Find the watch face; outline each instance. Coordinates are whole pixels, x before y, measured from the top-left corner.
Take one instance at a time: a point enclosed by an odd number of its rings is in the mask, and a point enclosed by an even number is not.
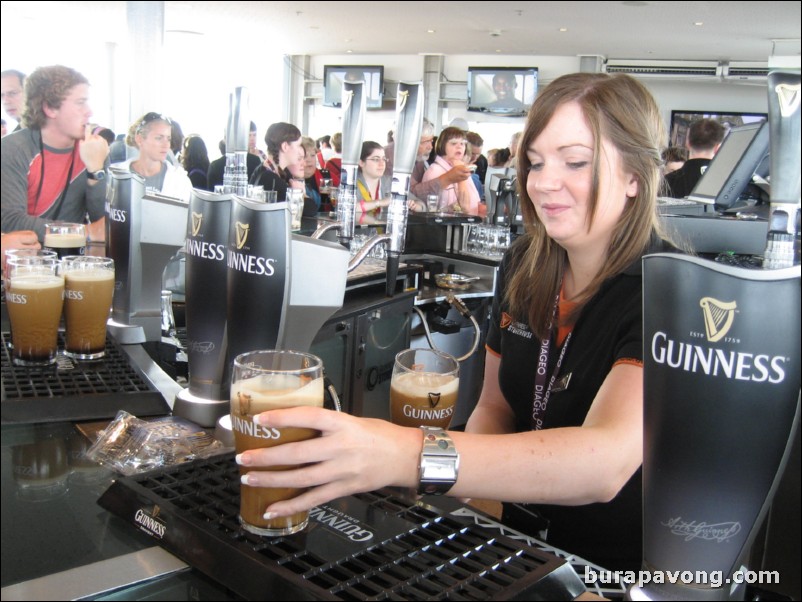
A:
[[[105,175],[105,171],[101,170],[102,171],[95,172],[93,175],[94,179],[98,180],[102,180],[105,179],[106,173]]]

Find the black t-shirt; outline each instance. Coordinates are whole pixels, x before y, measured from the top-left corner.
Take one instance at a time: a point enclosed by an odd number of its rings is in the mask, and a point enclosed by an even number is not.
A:
[[[544,428],[581,426],[599,389],[615,363],[620,360],[642,362],[642,284],[641,263],[639,259],[622,273],[608,280],[584,308],[574,327],[558,378],[571,374],[569,385],[562,391],[552,391],[544,419]],[[536,536],[546,525],[533,516],[539,515],[549,522],[547,540],[552,545],[590,560],[608,569],[638,570],[641,559],[642,510],[641,473],[639,468],[614,499],[607,503],[595,503],[579,506],[505,504],[503,521],[516,529]],[[503,299],[508,275],[514,267],[514,257],[522,247],[514,246],[501,264],[487,341],[488,350],[500,356],[499,382],[502,392],[514,413],[518,433],[531,430],[535,380],[541,341],[529,329],[526,316],[510,316]],[[553,373],[560,350],[553,338],[549,356],[547,376]],[[667,250],[660,244],[652,252]]]
[[[666,196],[673,198],[683,198],[688,196],[692,191],[702,176],[702,168],[706,168],[710,163],[711,159],[690,159],[684,163],[682,167],[670,173],[665,176],[665,188]]]

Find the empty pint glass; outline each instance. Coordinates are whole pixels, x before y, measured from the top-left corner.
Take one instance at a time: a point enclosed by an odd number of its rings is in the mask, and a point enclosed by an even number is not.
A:
[[[82,256],[67,256],[62,259],[62,271],[65,281],[65,329],[66,333],[65,355],[80,360],[93,360],[105,356],[106,327],[112,302],[114,286],[114,261],[109,258]]]
[[[396,355],[391,382],[390,397],[390,412],[391,420],[394,424],[413,427],[428,426],[447,428],[451,421],[456,406],[459,384],[459,363],[454,357],[444,352],[431,349],[408,349],[400,352]]]
[[[64,279],[58,272],[58,263],[54,258],[43,255],[27,255],[25,256],[9,256],[7,264],[8,276],[6,294],[6,299],[12,332],[13,351],[12,356],[15,364],[26,366],[40,366],[55,363],[57,354],[57,333],[63,305]]]
[[[85,224],[56,221],[45,224],[44,248],[56,252],[60,258],[70,255],[84,255],[85,251],[87,236]]]
[[[319,437],[320,431],[303,428],[270,428],[256,425],[252,419],[255,415],[267,410],[300,406],[323,406],[324,391],[322,361],[314,355],[290,351],[268,350],[240,354],[234,361],[231,390],[231,420],[237,454],[252,449],[268,447]],[[275,537],[298,532],[308,524],[308,511],[300,512],[290,516],[270,519],[263,518],[266,508],[274,502],[293,498],[302,493],[304,489],[251,487],[243,484],[241,488],[240,521],[244,529],[256,534]],[[274,466],[268,470],[289,470],[296,466]],[[250,469],[241,466],[240,475],[246,474]]]

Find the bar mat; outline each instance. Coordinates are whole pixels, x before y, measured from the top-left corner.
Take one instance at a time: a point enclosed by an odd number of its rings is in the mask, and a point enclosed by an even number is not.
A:
[[[168,414],[170,409],[163,397],[132,365],[127,355],[109,338],[106,343],[106,357],[98,361],[86,362],[74,361],[60,353],[56,365],[40,368],[28,368],[14,365],[11,358],[11,334],[3,331],[0,364],[2,371],[2,391],[0,397],[3,424],[111,419],[121,409],[137,416],[148,416]],[[64,349],[64,334],[59,332],[59,348]]]
[[[156,539],[159,545],[246,599],[393,600],[468,600],[501,599],[541,600],[572,599],[586,590],[583,583],[565,560],[440,509],[421,500],[412,500],[390,489],[335,500],[310,511],[310,523],[303,532],[280,538],[262,538],[240,529],[237,517],[239,505],[239,472],[232,453],[116,480],[97,503]]]

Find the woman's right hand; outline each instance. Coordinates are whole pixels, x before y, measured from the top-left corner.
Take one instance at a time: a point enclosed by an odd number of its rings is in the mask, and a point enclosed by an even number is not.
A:
[[[418,429],[397,426],[387,421],[357,417],[319,408],[299,407],[265,412],[256,416],[255,421],[261,426],[277,428],[309,428],[321,431],[320,437],[304,441],[283,444],[270,448],[250,450],[238,455],[236,460],[242,467],[254,469],[246,474],[248,486],[310,488],[294,499],[277,502],[266,510],[275,516],[287,516],[349,494],[374,490],[389,485],[416,487],[418,482],[418,466],[422,445],[422,432]],[[297,466],[292,470],[270,471],[259,471],[260,466]]]

